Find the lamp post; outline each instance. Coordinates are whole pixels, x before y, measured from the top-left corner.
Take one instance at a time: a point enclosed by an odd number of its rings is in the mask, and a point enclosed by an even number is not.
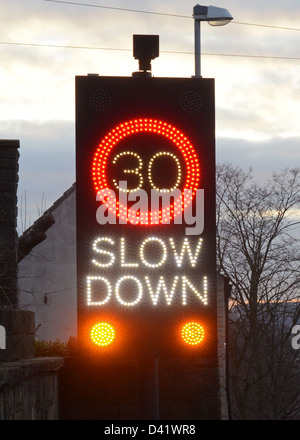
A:
[[[193,9],[193,13],[195,28],[194,26],[195,32],[195,77],[201,78],[201,36],[200,25],[201,21],[206,21],[212,26],[222,26],[228,24],[233,18],[228,10],[226,9],[213,6],[206,6],[196,5]]]

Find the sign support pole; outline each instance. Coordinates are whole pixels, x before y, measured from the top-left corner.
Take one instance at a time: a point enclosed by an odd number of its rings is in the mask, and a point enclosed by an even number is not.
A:
[[[200,20],[199,20],[195,18],[194,23],[194,36],[195,64],[195,78],[201,78],[201,37]]]
[[[159,400],[158,377],[158,359],[140,359],[139,363],[140,381],[140,412],[141,420],[159,420]]]

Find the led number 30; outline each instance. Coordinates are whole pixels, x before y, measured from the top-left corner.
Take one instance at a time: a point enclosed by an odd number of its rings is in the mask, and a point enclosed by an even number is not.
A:
[[[175,190],[179,186],[181,179],[181,168],[179,159],[172,153],[163,151],[153,155],[148,164],[148,179],[150,184],[153,189],[158,191],[165,192],[171,192]],[[177,178],[176,182],[173,187],[169,188],[160,188],[155,185],[153,180],[152,173],[152,168],[155,160],[164,156],[167,156],[173,158],[177,166]],[[126,151],[120,153],[115,156],[112,163],[116,164],[120,157],[133,156],[137,159],[138,163],[138,167],[133,169],[124,169],[123,172],[125,174],[136,174],[139,178],[139,183],[137,187],[125,190],[118,185],[116,179],[112,179],[114,184],[118,190],[126,192],[132,192],[137,191],[142,188],[144,179],[141,171],[143,167],[143,162],[141,157],[137,153],[130,151]]]

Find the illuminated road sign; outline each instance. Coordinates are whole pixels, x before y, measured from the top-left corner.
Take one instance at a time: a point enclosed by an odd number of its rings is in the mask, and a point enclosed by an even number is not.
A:
[[[76,149],[78,336],[82,351],[98,355],[145,357],[153,358],[195,355],[203,357],[216,357],[216,316],[215,199],[215,138],[214,115],[214,81],[209,79],[118,77],[85,76],[76,78]]]

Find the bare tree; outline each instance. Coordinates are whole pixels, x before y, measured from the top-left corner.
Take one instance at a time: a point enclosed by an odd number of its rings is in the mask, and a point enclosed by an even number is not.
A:
[[[300,412],[300,373],[299,352],[291,348],[291,330],[300,318],[300,247],[299,243],[300,205],[300,169],[285,170],[273,175],[272,179],[265,185],[261,186],[254,182],[251,170],[247,172],[228,164],[217,167],[217,252],[219,269],[232,283],[232,299],[230,319],[231,392],[234,417],[244,419],[286,419],[296,417]]]

